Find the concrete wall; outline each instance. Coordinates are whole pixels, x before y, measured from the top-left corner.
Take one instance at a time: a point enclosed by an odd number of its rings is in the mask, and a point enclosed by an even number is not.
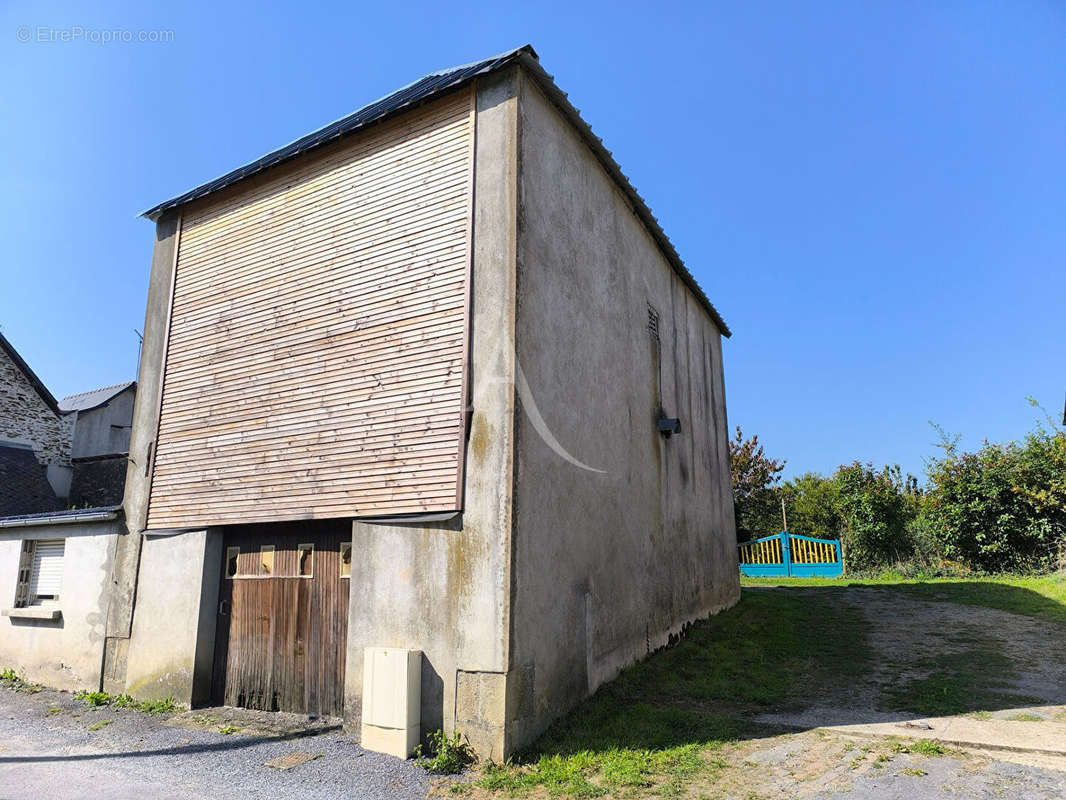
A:
[[[509,644],[507,615],[513,412],[513,368],[515,216],[516,71],[497,74],[479,84],[477,109],[475,216],[472,292],[471,412],[463,515],[445,523],[379,525],[356,522],[353,526],[353,561],[345,694],[346,723],[355,725],[361,708],[363,648],[367,646],[407,647],[423,650],[422,731],[461,729],[482,756],[500,759],[505,755],[504,714]]]
[[[150,273],[142,346],[134,403],[123,499],[128,536],[122,537],[117,551],[112,602],[108,611],[105,665],[105,687],[108,692],[125,689],[142,542],[148,500],[150,455],[157,429],[159,402],[177,239],[177,215],[169,214],[157,221]],[[137,669],[137,675],[149,675],[154,662],[150,662]],[[159,587],[147,586],[147,593],[158,593]]]
[[[136,386],[131,386],[117,395],[101,406],[76,413],[77,418],[75,423],[71,453],[71,458],[84,458],[128,452],[136,392]]]
[[[157,430],[163,364],[170,307],[177,235],[177,216],[173,214],[162,217],[158,222],[150,273],[144,331],[135,397],[124,498],[124,507],[129,528],[133,532],[143,531],[147,510],[149,483],[149,458]]]
[[[674,272],[611,178],[572,128],[531,81],[523,79],[519,112],[519,202],[516,340],[519,366],[528,386],[516,418],[515,445],[513,640],[511,667],[525,682],[514,686],[508,716],[510,747],[527,743],[551,721],[633,661],[668,643],[689,622],[735,603],[739,587],[730,485],[720,332],[709,315]],[[668,417],[680,417],[684,433],[666,440],[655,429],[660,405]],[[648,303],[661,313],[660,346],[655,344],[648,330]]]
[[[189,532],[170,536],[146,536],[142,548],[137,603],[129,645],[125,690],[138,699],[163,699],[170,697],[185,705],[194,706],[206,704],[209,700],[222,553],[222,533],[215,530]]]
[[[121,525],[117,522],[51,525],[0,529],[0,607],[11,609],[14,602],[22,539],[65,539],[63,577],[59,605],[62,615],[58,620],[33,620],[0,615],[0,666],[13,668],[29,680],[65,690],[98,690],[101,685],[106,620],[110,593],[110,581]]]
[[[71,427],[64,417],[56,414],[39,395],[31,382],[2,348],[0,348],[0,440],[8,440],[32,445],[40,464],[70,465]]]

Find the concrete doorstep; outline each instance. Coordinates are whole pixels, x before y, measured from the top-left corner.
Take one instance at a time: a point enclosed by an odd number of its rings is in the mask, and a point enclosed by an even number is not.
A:
[[[857,738],[926,739],[951,747],[975,751],[1009,761],[1066,770],[1066,723],[1045,719],[1037,721],[1019,721],[1006,719],[955,716],[951,717],[934,717],[905,721],[821,726],[822,730]]]

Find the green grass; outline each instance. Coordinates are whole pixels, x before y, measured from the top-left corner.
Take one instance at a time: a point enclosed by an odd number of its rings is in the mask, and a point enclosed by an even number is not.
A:
[[[98,731],[107,726],[113,723],[113,720],[105,719],[94,723],[88,726],[88,730],[92,732]]]
[[[959,578],[934,578],[922,580],[908,579],[889,574],[877,577],[865,578],[783,578],[742,578],[742,586],[784,586],[829,587],[864,586],[889,587],[920,599],[939,601],[992,608],[1058,623],[1066,624],[1066,577],[1056,575],[1040,576],[1006,576]]]
[[[907,752],[915,753],[930,757],[942,756],[946,754],[946,748],[939,743],[928,739],[920,739],[906,746]]]
[[[541,788],[553,796],[594,797],[607,793],[643,791],[666,796],[679,794],[694,777],[719,770],[725,765],[715,754],[727,743],[758,728],[727,713],[786,706],[830,690],[839,682],[865,673],[871,657],[865,643],[866,624],[860,613],[836,595],[787,592],[746,592],[736,607],[692,626],[680,643],[628,669],[566,717],[553,725],[531,750],[506,765],[488,765],[477,783],[481,788],[518,795]]]
[[[1037,704],[1041,699],[1011,692],[1011,680],[1017,676],[1013,661],[1001,652],[997,643],[990,639],[975,639],[965,650],[941,653],[933,657],[919,660],[909,667],[927,674],[923,677],[893,683],[882,691],[882,703],[886,709],[912,712],[926,716],[946,716],[966,713],[978,709],[1005,708]]]

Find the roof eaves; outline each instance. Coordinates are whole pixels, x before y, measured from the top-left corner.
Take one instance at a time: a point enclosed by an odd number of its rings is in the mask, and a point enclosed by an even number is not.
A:
[[[56,415],[62,415],[66,413],[60,409],[55,398],[10,342],[0,332],[0,346],[8,355],[16,365],[25,375],[41,398]]]
[[[574,126],[606,170],[629,200],[637,214],[684,284],[690,289],[724,336],[731,337],[731,331],[683,261],[651,210],[599,138],[547,72],[541,67],[535,50],[528,44],[487,59],[431,73],[348,115],[244,166],[145,211],[142,215],[154,221],[166,212],[234,184],[244,179],[350,134],[461,87],[477,77],[516,62],[527,69],[551,100]]]
[[[524,54],[536,59],[536,54],[532,46],[528,44],[483,60],[430,73],[343,117],[295,140],[247,164],[151,208],[139,215],[154,221],[168,211],[221,190],[240,181],[299,156],[419,105],[448,91],[458,89],[478,76],[497,70]]]

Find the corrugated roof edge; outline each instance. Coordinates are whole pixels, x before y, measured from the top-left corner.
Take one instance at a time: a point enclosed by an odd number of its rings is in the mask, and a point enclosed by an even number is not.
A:
[[[141,216],[156,220],[165,212],[220,190],[248,177],[280,164],[334,140],[395,115],[448,91],[459,88],[477,77],[516,63],[528,70],[551,100],[576,128],[584,140],[633,205],[634,211],[645,225],[675,271],[708,312],[723,335],[730,338],[731,330],[692,275],[646,203],[599,138],[542,66],[533,47],[528,44],[487,59],[431,73],[373,102],[350,114],[252,162],[143,212]]]

